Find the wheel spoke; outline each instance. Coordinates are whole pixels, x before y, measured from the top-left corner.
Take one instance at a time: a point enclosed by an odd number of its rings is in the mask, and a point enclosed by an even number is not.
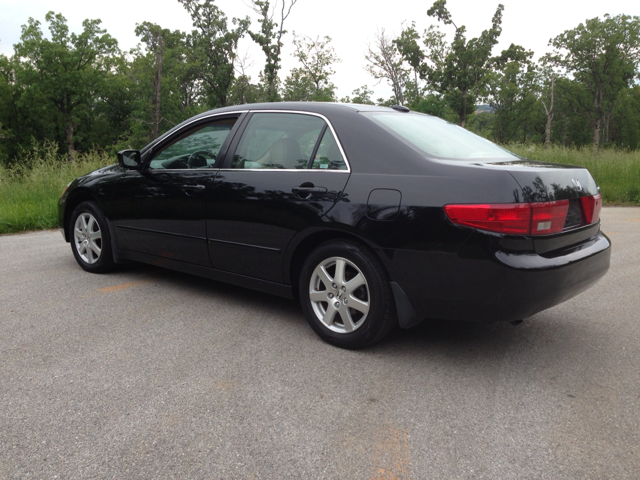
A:
[[[355,290],[361,286],[366,284],[366,282],[364,276],[360,273],[357,274],[357,275],[345,284],[347,294],[352,294]]]
[[[312,302],[329,302],[329,300],[327,296],[328,291],[311,291],[310,294],[310,298]]]
[[[334,281],[339,286],[343,285],[345,282],[344,283],[345,277],[344,278],[345,271],[345,261],[342,259],[337,259],[336,261]]]
[[[82,215],[81,219],[82,223],[82,232],[85,233],[86,233],[88,229],[87,222],[87,217],[86,215]]]
[[[361,300],[351,295],[349,297],[349,302],[348,306],[353,309],[357,310],[366,315],[368,313],[369,309],[369,303]]]
[[[101,252],[101,248],[96,244],[94,242],[90,242],[90,249],[95,253],[96,259],[100,256]]]
[[[89,216],[89,220],[87,226],[87,232],[89,233],[93,232],[93,228],[96,222],[94,217],[93,216]]]
[[[339,311],[339,313],[341,318],[343,322],[346,333],[350,333],[351,332],[355,329],[355,325],[348,309],[344,308]]]
[[[102,236],[100,230],[96,230],[98,231],[92,232],[90,233],[89,238],[92,241],[90,242],[95,242],[96,240],[100,240]]]
[[[74,236],[79,239],[82,239],[82,232],[79,228],[75,228],[74,231]]]
[[[326,289],[330,289],[333,282],[333,280],[330,276],[326,270],[324,266],[320,265],[314,270],[314,275],[317,275],[322,282],[325,286]]]
[[[333,307],[333,306],[329,305],[323,317],[323,323],[328,326],[332,326],[334,322],[334,318],[337,312]]]

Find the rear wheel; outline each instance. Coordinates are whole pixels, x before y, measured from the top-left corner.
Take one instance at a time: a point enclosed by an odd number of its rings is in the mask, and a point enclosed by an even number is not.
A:
[[[323,243],[311,253],[305,262],[301,272],[299,287],[301,305],[309,324],[322,339],[335,346],[352,349],[363,348],[384,338],[397,324],[392,294],[387,275],[379,261],[371,251],[362,245],[346,240],[337,240]]]
[[[70,221],[71,245],[72,251],[77,262],[84,270],[94,273],[105,273],[115,268],[111,246],[111,241],[107,221],[95,202],[82,202],[73,211]]]

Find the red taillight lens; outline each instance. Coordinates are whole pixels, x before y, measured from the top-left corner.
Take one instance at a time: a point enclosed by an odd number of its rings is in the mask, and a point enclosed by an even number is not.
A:
[[[538,203],[534,203],[530,204],[532,211],[531,235],[540,235],[558,233],[562,231],[567,215],[569,204],[569,200],[561,200],[561,201]]]
[[[521,235],[528,235],[530,231],[531,217],[531,209],[529,204],[485,204],[483,205],[448,205],[444,207],[445,212],[451,221],[457,224],[494,232]]]
[[[444,209],[447,216],[453,223],[498,233],[521,235],[543,235],[561,232],[564,225],[569,207],[569,200],[560,200],[562,201],[522,204],[491,204],[469,205],[446,205]]]
[[[581,197],[581,201],[585,218],[586,224],[591,224],[597,222],[599,218],[599,214],[602,207],[602,194],[597,194],[597,195],[585,197]]]

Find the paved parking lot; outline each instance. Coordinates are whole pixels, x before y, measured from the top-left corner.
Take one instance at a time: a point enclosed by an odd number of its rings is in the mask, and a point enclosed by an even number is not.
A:
[[[81,270],[58,232],[42,232],[0,237],[0,479],[46,478],[371,479],[490,478],[640,478],[640,208],[605,208],[602,227],[614,244],[611,271],[593,289],[514,328],[511,324],[476,325],[448,322],[427,323],[408,331],[397,331],[384,343],[360,352],[344,351],[321,342],[309,328],[295,302],[152,267],[135,265],[110,275],[91,275]]]

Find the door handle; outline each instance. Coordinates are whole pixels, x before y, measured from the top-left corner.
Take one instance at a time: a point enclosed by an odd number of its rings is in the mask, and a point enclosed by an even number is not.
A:
[[[205,186],[203,185],[182,185],[182,188],[199,189],[205,189]]]
[[[309,196],[316,194],[323,194],[327,192],[327,190],[325,187],[305,186],[300,186],[292,188],[292,193],[300,196],[304,195]]]

